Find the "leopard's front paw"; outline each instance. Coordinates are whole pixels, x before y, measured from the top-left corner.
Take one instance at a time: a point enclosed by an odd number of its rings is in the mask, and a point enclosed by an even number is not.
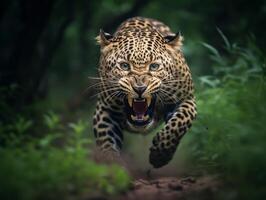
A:
[[[155,168],[159,168],[169,163],[169,161],[171,161],[176,149],[177,148],[171,148],[165,149],[167,148],[160,149],[153,146],[153,147],[150,148],[150,152],[149,159],[150,164]]]

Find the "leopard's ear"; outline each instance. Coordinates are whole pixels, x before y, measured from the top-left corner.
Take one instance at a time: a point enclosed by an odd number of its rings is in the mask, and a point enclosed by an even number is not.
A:
[[[182,46],[183,38],[184,37],[182,37],[180,32],[178,32],[178,33],[170,35],[164,37],[165,43],[169,45],[175,49],[178,50],[180,50]]]
[[[96,38],[97,43],[100,44],[101,47],[103,47],[111,43],[111,39],[114,37],[112,35],[106,32],[105,32],[101,29],[100,28],[100,32],[99,34]]]

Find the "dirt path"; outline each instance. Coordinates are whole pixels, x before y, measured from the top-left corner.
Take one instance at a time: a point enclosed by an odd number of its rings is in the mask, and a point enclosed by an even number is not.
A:
[[[219,184],[215,177],[207,176],[198,178],[192,177],[181,178],[175,177],[163,177],[155,179],[150,180],[140,179],[135,180],[132,187],[130,191],[115,199],[126,200],[144,199],[147,200],[157,200],[180,199],[214,199],[214,195],[218,188]]]
[[[162,168],[149,171],[150,166],[136,165],[128,155],[124,164],[126,163],[125,167],[133,179],[133,181],[130,189],[124,193],[119,196],[114,197],[102,196],[97,196],[88,199],[93,200],[118,200],[166,200],[170,199],[193,200],[211,200],[215,199],[215,195],[222,184],[220,180],[216,176],[206,175],[202,175],[206,173],[201,172],[202,176],[190,175],[183,175],[189,173],[181,170],[182,169],[177,170],[177,166],[173,163]],[[131,165],[127,164],[131,162]]]

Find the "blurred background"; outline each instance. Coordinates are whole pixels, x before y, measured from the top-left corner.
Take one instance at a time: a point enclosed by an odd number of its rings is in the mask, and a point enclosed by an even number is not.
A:
[[[217,194],[217,199],[261,199],[266,193],[266,129],[264,125],[266,120],[266,92],[265,79],[266,67],[265,63],[266,45],[265,29],[266,19],[266,1],[262,0],[247,1],[243,0],[204,0],[200,1],[172,0],[96,0],[47,0],[43,1],[25,0],[1,0],[0,5],[0,120],[0,199],[55,199],[63,196],[100,193],[116,195],[122,190],[126,190],[130,179],[118,165],[111,168],[99,165],[91,159],[91,150],[94,145],[91,127],[91,119],[96,101],[94,88],[87,88],[95,82],[87,76],[96,77],[99,57],[99,48],[94,40],[101,28],[112,34],[119,24],[129,17],[140,16],[158,19],[170,26],[173,32],[181,32],[185,39],[183,49],[186,58],[192,72],[196,88],[196,94],[199,114],[194,126],[184,138],[172,163],[165,168],[167,175],[186,174],[219,174],[220,179],[226,183],[224,189],[226,193]],[[138,169],[145,171],[148,167],[148,151],[153,135],[146,137],[131,135],[127,133],[125,139],[124,151]]]

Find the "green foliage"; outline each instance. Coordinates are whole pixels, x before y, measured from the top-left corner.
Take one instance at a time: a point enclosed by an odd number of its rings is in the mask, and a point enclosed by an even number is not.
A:
[[[32,120],[27,120],[24,118],[20,116],[19,116],[17,120],[13,125],[14,131],[20,134],[22,134],[26,132],[31,126],[32,128],[33,122]]]
[[[0,172],[0,199],[20,199],[24,200],[39,199],[64,199],[74,195],[76,198],[85,194],[89,196],[94,194],[103,193],[113,195],[127,188],[130,180],[126,172],[121,167],[115,166],[106,166],[97,164],[90,159],[90,141],[85,133],[89,131],[86,124],[81,118],[78,122],[65,125],[61,122],[59,115],[53,112],[49,112],[43,117],[44,130],[48,129],[48,133],[44,132],[44,136],[40,138],[34,138],[26,135],[29,127],[33,124],[33,120],[27,120],[21,117],[13,124],[8,125],[13,130],[20,133],[22,137],[9,137],[8,142],[4,147],[0,147],[0,155],[1,159]],[[25,136],[27,139],[25,143]]]
[[[245,199],[261,198],[266,193],[262,191],[266,183],[266,175],[265,171],[266,165],[266,129],[265,125],[266,117],[266,105],[265,62],[261,56],[261,52],[251,44],[246,48],[242,48],[235,44],[230,44],[227,38],[219,31],[225,43],[224,52],[222,53],[212,46],[204,43],[203,45],[210,50],[213,63],[213,75],[205,76],[199,78],[200,84],[197,90],[198,118],[189,137],[189,148],[187,149],[193,157],[193,161],[199,167],[209,171],[221,173],[223,178],[231,183],[235,184],[236,188],[240,188],[240,192],[238,198]]]
[[[51,111],[49,112],[48,113],[44,115],[44,122],[47,127],[51,130],[53,130],[57,128],[60,124],[60,120],[59,116],[55,113]]]

